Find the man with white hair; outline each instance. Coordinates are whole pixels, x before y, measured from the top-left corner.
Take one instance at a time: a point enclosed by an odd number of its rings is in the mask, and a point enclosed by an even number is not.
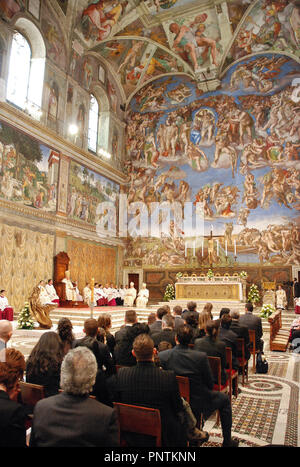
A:
[[[0,351],[6,348],[8,342],[12,336],[13,332],[13,328],[11,322],[7,320],[0,320]]]
[[[30,441],[30,446],[37,447],[81,447],[85,446],[94,447],[104,447],[119,446],[119,430],[115,410],[89,397],[95,383],[97,370],[97,364],[96,359],[92,352],[86,347],[79,347],[68,351],[62,363],[60,384],[63,392],[41,400],[35,405],[33,423]]]

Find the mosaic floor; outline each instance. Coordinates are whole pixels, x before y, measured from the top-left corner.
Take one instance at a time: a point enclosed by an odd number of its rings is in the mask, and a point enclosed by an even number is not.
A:
[[[233,397],[232,403],[233,419],[232,436],[240,441],[239,447],[275,445],[300,446],[300,413],[299,409],[300,369],[300,354],[295,354],[288,350],[286,353],[269,351],[267,336],[264,335],[265,341],[265,355],[269,363],[269,371],[267,375],[259,375],[254,373],[252,367],[252,360],[250,360],[248,383],[243,387],[240,380],[239,385],[241,391],[237,398]],[[20,333],[16,331],[9,344],[18,349],[27,357],[40,336],[39,331]],[[216,424],[216,416],[212,415],[210,419],[206,421],[204,429],[210,433],[210,439],[203,447],[220,446],[222,442],[221,427]],[[76,338],[82,336],[82,327],[73,327]]]

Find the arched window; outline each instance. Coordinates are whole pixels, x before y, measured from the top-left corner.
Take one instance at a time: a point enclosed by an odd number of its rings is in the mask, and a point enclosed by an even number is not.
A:
[[[97,100],[94,95],[91,95],[90,98],[89,118],[88,139],[88,149],[94,152],[98,151],[97,150],[98,136],[99,111],[99,105]]]
[[[24,110],[26,106],[28,93],[31,61],[31,49],[29,44],[25,37],[16,31],[13,37],[10,57],[8,78],[7,85],[7,100]]]
[[[34,24],[25,18],[19,18],[15,24],[16,30],[12,39],[12,44],[9,62],[9,69],[7,83],[6,99],[10,102],[24,110],[26,109],[33,117],[39,117],[42,101],[44,78],[46,50],[44,42],[40,32]]]

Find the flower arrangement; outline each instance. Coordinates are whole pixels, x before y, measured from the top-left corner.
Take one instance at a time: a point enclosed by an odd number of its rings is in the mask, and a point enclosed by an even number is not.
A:
[[[246,279],[247,277],[247,272],[245,271],[241,271],[239,275],[242,279]]]
[[[212,269],[209,269],[207,273],[207,275],[208,279],[212,279],[214,277],[214,273],[213,273]]]
[[[30,310],[29,303],[27,302],[25,302],[24,307],[19,314],[18,321],[18,328],[21,329],[29,329],[29,330],[34,328],[34,321],[31,315]]]
[[[260,301],[260,297],[259,293],[258,286],[254,284],[253,283],[250,287],[248,295],[248,302],[250,302],[254,304],[258,303]]]
[[[166,287],[164,297],[164,301],[169,301],[175,299],[175,290],[173,285],[172,284],[168,284]]]
[[[270,304],[264,304],[261,310],[260,316],[264,318],[268,318],[270,315],[276,311],[274,306]]]

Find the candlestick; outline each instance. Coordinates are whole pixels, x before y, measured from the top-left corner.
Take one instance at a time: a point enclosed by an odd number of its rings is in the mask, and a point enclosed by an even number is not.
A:
[[[237,256],[236,244],[236,240],[234,240],[234,256]]]
[[[202,240],[202,256],[203,258],[204,248],[204,240]]]
[[[193,255],[195,258],[195,240],[193,243]]]
[[[216,242],[217,240],[217,256],[219,256],[219,241],[217,238]]]
[[[228,249],[227,248],[227,240],[225,240],[225,254],[227,258]]]

